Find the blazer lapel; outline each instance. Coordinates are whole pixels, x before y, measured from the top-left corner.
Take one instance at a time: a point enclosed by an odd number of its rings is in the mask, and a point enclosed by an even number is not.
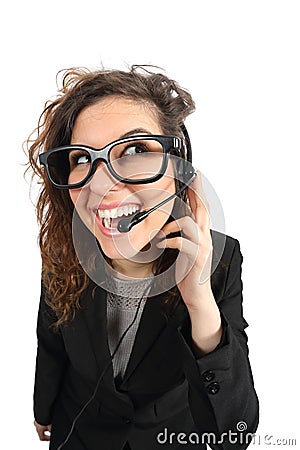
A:
[[[110,362],[110,355],[107,340],[106,307],[105,293],[94,284],[92,283],[83,294],[81,298],[81,307],[76,313],[74,320],[68,325],[63,328],[63,334],[65,343],[71,362],[78,372],[91,381],[94,382],[100,372]],[[106,371],[110,374],[110,368]]]
[[[88,299],[89,303],[88,307],[83,312],[83,318],[87,327],[90,345],[93,351],[94,357],[97,363],[99,370],[103,370],[110,363],[111,359],[108,343],[107,332],[107,315],[106,292],[101,288],[94,285],[92,292],[91,298]],[[112,378],[112,366],[110,366],[106,371],[104,378]]]

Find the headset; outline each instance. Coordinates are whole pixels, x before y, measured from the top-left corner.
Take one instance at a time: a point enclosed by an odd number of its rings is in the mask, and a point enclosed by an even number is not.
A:
[[[194,179],[196,175],[196,171],[192,164],[192,150],[190,138],[187,130],[183,122],[180,126],[182,132],[184,137],[184,141],[186,150],[186,159],[180,158],[177,170],[178,170],[178,176],[179,180],[188,185]]]

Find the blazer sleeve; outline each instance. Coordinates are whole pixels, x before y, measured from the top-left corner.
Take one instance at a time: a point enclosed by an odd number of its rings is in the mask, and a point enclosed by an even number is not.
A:
[[[42,425],[47,425],[51,424],[53,411],[56,399],[65,370],[67,358],[62,337],[60,331],[55,331],[51,326],[57,319],[56,315],[45,301],[45,291],[42,285],[37,324],[37,349],[34,394],[34,416],[36,421]]]
[[[185,374],[189,384],[189,403],[194,422],[202,437],[206,437],[206,442],[214,449],[246,449],[251,441],[251,434],[255,432],[258,424],[258,401],[254,386],[248,355],[247,336],[244,329],[248,326],[242,315],[242,288],[241,273],[242,257],[238,241],[233,240],[234,244],[231,257],[226,276],[223,294],[218,303],[221,315],[223,330],[221,341],[215,350],[197,359],[193,352],[190,333],[179,329],[180,338],[183,352]],[[203,414],[203,404],[205,410]]]

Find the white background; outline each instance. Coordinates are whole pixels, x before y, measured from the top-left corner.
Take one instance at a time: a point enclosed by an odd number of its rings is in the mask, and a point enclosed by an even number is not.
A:
[[[33,428],[32,399],[36,345],[35,331],[40,281],[40,264],[34,208],[29,199],[29,185],[24,181],[22,164],[26,161],[21,148],[23,142],[36,125],[45,101],[56,94],[55,74],[61,69],[76,66],[125,68],[127,64],[154,64],[163,67],[167,73],[191,92],[197,104],[197,110],[187,123],[193,146],[194,161],[213,185],[224,208],[227,233],[240,241],[243,256],[244,314],[250,325],[248,329],[251,362],[261,406],[260,436],[273,435],[277,439],[300,438],[297,428],[299,336],[298,332],[299,272],[299,165],[296,158],[299,152],[300,82],[299,44],[300,40],[300,5],[298,1],[257,0],[185,1],[168,0],[136,1],[45,1],[5,2],[1,14],[1,192],[2,279],[1,288],[1,447],[7,449],[46,449],[48,444],[39,442]],[[252,448],[271,448],[262,442]]]

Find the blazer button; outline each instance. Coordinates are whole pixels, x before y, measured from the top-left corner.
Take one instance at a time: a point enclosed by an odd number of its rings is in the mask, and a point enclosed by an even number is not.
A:
[[[218,382],[214,382],[210,384],[207,387],[207,389],[209,393],[210,394],[214,395],[218,393],[220,389],[220,386]]]
[[[209,370],[205,371],[202,375],[202,377],[205,382],[209,382],[213,380],[215,377],[215,373],[213,371]]]
[[[132,420],[126,417],[124,417],[123,420],[125,424],[131,424],[132,422]]]

